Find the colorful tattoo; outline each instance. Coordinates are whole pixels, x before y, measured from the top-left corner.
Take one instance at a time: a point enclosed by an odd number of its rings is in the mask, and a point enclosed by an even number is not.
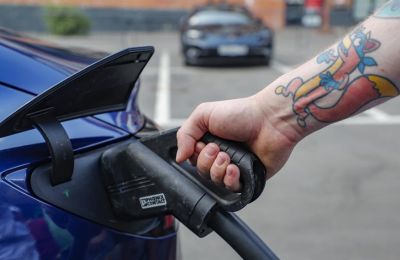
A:
[[[391,97],[398,95],[398,90],[394,84],[388,79],[379,75],[369,74],[364,74],[366,67],[377,66],[375,59],[367,55],[380,47],[380,42],[372,38],[370,32],[365,32],[364,28],[360,27],[346,37],[338,44],[337,53],[332,49],[328,50],[317,57],[317,64],[328,64],[327,68],[317,75],[307,80],[297,77],[290,81],[287,86],[278,86],[275,90],[275,94],[291,98],[293,101],[292,109],[297,117],[298,124],[303,127],[307,127],[306,120],[309,116],[321,122],[334,122],[348,117],[352,115],[369,103],[380,98]]]
[[[400,18],[400,0],[391,0],[378,10],[374,15],[375,17],[380,18]]]

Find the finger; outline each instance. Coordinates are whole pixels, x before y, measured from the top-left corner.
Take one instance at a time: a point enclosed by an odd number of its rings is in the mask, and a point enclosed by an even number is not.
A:
[[[217,156],[219,151],[219,146],[214,143],[208,143],[200,153],[197,160],[197,168],[199,172],[199,173],[205,177],[209,176],[209,173],[212,166]]]
[[[234,192],[240,192],[241,188],[240,177],[240,172],[239,168],[235,165],[233,164],[229,164],[226,169],[226,173],[223,181],[225,185],[225,187]]]
[[[228,154],[224,152],[219,152],[216,159],[215,160],[211,167],[210,172],[210,176],[212,181],[217,184],[221,185],[225,184],[223,182],[227,167],[228,166],[230,162],[230,158]]]
[[[200,104],[194,111],[177,132],[177,142],[178,148],[176,156],[176,162],[180,163],[189,158],[193,155],[195,148],[196,142],[207,132],[208,126],[208,119],[209,115],[210,107],[205,104]]]
[[[189,158],[192,165],[196,165],[197,164],[197,160],[199,155],[202,149],[203,150],[205,146],[206,145],[202,142],[197,142],[195,147],[195,151],[193,155]]]

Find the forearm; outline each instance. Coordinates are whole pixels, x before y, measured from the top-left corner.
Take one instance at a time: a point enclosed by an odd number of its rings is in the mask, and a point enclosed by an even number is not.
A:
[[[376,15],[371,17],[333,46],[293,71],[284,75],[256,95],[257,100],[264,109],[265,114],[276,121],[275,126],[284,132],[288,127],[296,131],[287,131],[289,139],[297,140],[316,130],[334,122],[344,119],[385,101],[398,95],[400,83],[400,49],[399,38],[397,33],[400,27],[400,11],[396,4],[400,5],[400,1],[392,1],[389,15],[386,9],[381,9]],[[380,17],[384,15],[391,17]]]
[[[387,7],[378,12],[379,17],[371,17],[333,46],[308,62],[289,73],[284,75],[255,95],[247,98],[207,103],[198,106],[178,132],[178,142],[177,161],[181,162],[189,158],[194,162],[203,174],[209,173],[212,180],[218,183],[222,183],[236,191],[239,186],[239,168],[229,163],[229,156],[220,151],[215,144],[204,144],[199,141],[205,132],[209,132],[222,138],[243,142],[261,159],[267,170],[268,178],[280,170],[287,160],[296,144],[305,136],[325,126],[353,115],[398,95],[400,84],[400,48],[398,32],[400,27],[400,0],[388,2]],[[221,165],[217,163],[217,158],[225,160]]]

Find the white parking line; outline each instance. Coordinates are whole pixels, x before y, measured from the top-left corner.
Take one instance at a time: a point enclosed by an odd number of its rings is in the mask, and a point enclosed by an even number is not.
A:
[[[371,117],[377,121],[382,121],[382,122],[390,120],[391,116],[388,114],[376,108],[371,108],[371,109],[364,111],[364,115],[365,114]]]
[[[294,68],[292,66],[288,66],[278,61],[274,60],[272,60],[271,64],[271,68],[283,74],[285,74],[293,70]]]
[[[171,79],[170,70],[170,57],[168,52],[164,51],[161,53],[159,71],[155,103],[154,116],[154,121],[161,125],[165,125],[169,123],[170,119],[170,83]]]
[[[162,127],[167,129],[169,128],[173,128],[178,127],[182,125],[186,119],[184,118],[171,118],[169,121],[164,124],[160,124]]]
[[[375,118],[369,116],[367,117],[355,117],[346,119],[337,123],[339,125],[400,125],[400,116],[388,116],[388,118],[384,119],[380,119],[378,120]]]

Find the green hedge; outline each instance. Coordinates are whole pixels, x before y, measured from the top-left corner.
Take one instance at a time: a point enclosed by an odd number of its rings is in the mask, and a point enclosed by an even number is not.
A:
[[[45,6],[45,21],[47,25],[50,32],[57,35],[78,35],[87,34],[90,29],[90,21],[86,15],[78,9],[73,7],[59,6]]]

